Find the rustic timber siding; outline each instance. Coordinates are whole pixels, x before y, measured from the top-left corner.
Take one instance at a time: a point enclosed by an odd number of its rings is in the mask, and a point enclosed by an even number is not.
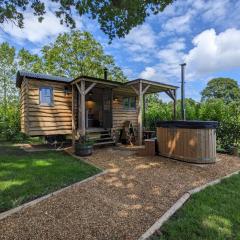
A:
[[[27,123],[28,115],[28,107],[27,103],[28,97],[28,83],[27,79],[24,78],[22,82],[22,85],[20,91],[20,107],[21,125],[21,132],[28,134],[28,121]]]
[[[168,157],[170,157],[185,161],[199,163],[208,163],[215,162],[216,158],[216,133],[215,129],[195,129],[175,128],[171,128],[157,127],[157,132],[158,146],[159,154]]]
[[[126,97],[119,93],[114,93],[114,96],[119,100],[115,101],[113,99],[113,106],[112,110],[113,118],[113,128],[122,128],[123,126],[124,121],[128,120],[132,122],[134,128],[137,128],[137,124],[138,116],[137,109],[135,110],[128,110],[124,109],[123,104],[123,98]],[[136,99],[136,105],[139,104],[137,103],[138,99]],[[127,98],[127,95],[126,96]]]
[[[21,120],[22,131],[27,131],[26,133],[31,136],[44,135],[67,134],[71,134],[72,126],[71,93],[65,96],[64,88],[69,85],[65,83],[59,83],[48,81],[44,81],[39,80],[29,79],[28,81],[28,95],[23,95],[23,99],[24,103],[20,103],[24,105],[26,100],[26,108],[24,108]],[[41,106],[39,103],[39,87],[53,87],[53,106]],[[25,93],[24,92],[26,88],[23,81],[21,88],[21,92]],[[25,114],[24,110],[27,111]]]

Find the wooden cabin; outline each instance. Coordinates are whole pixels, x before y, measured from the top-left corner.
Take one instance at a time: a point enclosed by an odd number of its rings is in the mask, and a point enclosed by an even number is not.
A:
[[[107,74],[104,79],[85,76],[81,76],[75,79],[61,77],[42,74],[38,74],[24,71],[18,71],[16,79],[16,86],[20,89],[21,115],[21,131],[30,136],[40,136],[63,135],[71,136],[73,143],[81,135],[85,135],[89,132],[94,132],[109,131],[111,138],[115,134],[123,127],[123,123],[127,120],[131,122],[135,131],[139,144],[142,144],[143,132],[144,95],[152,93],[164,92],[174,101],[173,114],[174,119],[176,115],[176,86],[143,79],[138,79],[126,82],[125,83],[107,80]]]

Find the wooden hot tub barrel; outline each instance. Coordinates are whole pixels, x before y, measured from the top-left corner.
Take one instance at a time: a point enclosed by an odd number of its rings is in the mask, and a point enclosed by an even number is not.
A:
[[[189,162],[198,163],[214,163],[216,160],[216,132],[217,122],[213,121],[159,121],[157,124],[157,138],[159,155],[176,159]]]

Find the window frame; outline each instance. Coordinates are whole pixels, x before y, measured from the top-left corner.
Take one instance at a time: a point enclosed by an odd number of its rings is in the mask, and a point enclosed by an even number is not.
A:
[[[39,105],[42,106],[50,107],[54,106],[54,100],[53,87],[47,86],[43,86],[39,88]],[[46,103],[42,103],[41,100],[42,93],[41,93],[43,89],[48,89],[50,90],[50,94],[51,102],[50,104]]]
[[[124,110],[129,111],[136,111],[137,107],[137,101],[136,96],[124,96],[122,101],[122,105]],[[135,107],[130,107],[130,99],[134,99],[135,105]],[[124,103],[125,100],[124,99],[127,99],[128,103],[128,105],[127,107]]]

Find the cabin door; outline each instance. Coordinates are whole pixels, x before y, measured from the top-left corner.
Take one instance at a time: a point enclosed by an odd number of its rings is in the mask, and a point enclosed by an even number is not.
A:
[[[112,128],[112,89],[103,89],[103,128]]]

